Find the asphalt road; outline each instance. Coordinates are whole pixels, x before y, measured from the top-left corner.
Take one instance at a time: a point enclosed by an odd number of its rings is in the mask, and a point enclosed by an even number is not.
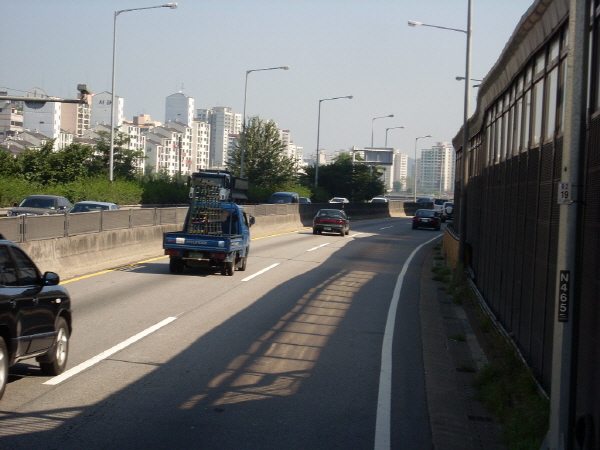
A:
[[[398,277],[412,252],[441,232],[410,229],[410,217],[352,223],[350,236],[314,235],[309,231],[253,240],[247,270],[227,277],[215,272],[187,270],[182,276],[168,273],[168,259],[160,258],[130,267],[73,280],[65,284],[73,298],[74,326],[67,372],[58,378],[42,377],[34,360],[13,366],[6,393],[0,404],[0,449],[370,449],[375,448],[432,449],[425,391],[419,309],[419,280],[425,249],[415,252],[402,277]],[[399,280],[403,280],[391,335],[388,315]],[[393,337],[392,362],[386,361],[386,353],[384,336]],[[381,369],[389,363],[393,375],[387,389]]]

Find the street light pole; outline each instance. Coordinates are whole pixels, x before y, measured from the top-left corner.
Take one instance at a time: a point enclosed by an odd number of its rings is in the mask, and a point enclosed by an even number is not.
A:
[[[413,191],[414,198],[414,202],[416,202],[417,181],[417,141],[422,138],[428,138],[432,137],[431,135],[427,135],[425,136],[421,136],[416,138],[415,141],[415,152],[414,173],[414,193]]]
[[[334,100],[341,99],[351,99],[354,97],[351,95],[347,96],[339,97],[323,99],[319,100],[318,111],[318,119],[317,142],[316,154],[315,175],[315,192],[318,186],[318,174],[319,160],[320,152],[319,148],[320,130],[321,103],[324,101]]]
[[[372,119],[372,129],[371,144],[371,148],[373,148],[374,140],[374,122],[376,119],[385,118],[392,118],[395,116],[392,114],[385,116],[376,117]]]
[[[245,83],[244,103],[243,116],[243,130],[242,128],[243,137],[241,149],[240,174],[240,178],[243,178],[244,174],[244,161],[245,157],[246,137],[245,133],[246,129],[246,113],[247,97],[248,75],[253,72],[261,71],[274,70],[289,70],[289,66],[281,66],[277,67],[273,67],[269,68],[246,70]]]
[[[385,141],[385,148],[387,148],[388,132],[391,129],[403,129],[406,127],[402,126],[398,126],[400,127],[396,127],[386,128]]]
[[[466,208],[469,168],[469,161],[468,163],[470,149],[469,134],[469,125],[468,121],[470,105],[470,88],[469,86],[471,78],[471,47],[472,25],[472,0],[468,0],[468,7],[467,30],[458,29],[426,24],[416,21],[408,20],[408,25],[413,27],[420,26],[430,27],[459,32],[466,34],[466,60],[464,98],[463,142],[461,160],[462,160],[459,219],[458,263],[465,265],[466,231]]]
[[[117,18],[119,14],[126,12],[167,7],[173,9],[177,9],[177,3],[169,3],[161,5],[148,7],[135,8],[115,11],[114,16],[113,41],[113,50],[112,73],[111,111],[111,118],[110,123],[111,127],[110,142],[109,165],[109,181],[113,183],[114,150],[114,126],[115,128],[114,120],[115,112],[114,108],[115,100],[115,80],[116,58],[116,47],[117,25]]]

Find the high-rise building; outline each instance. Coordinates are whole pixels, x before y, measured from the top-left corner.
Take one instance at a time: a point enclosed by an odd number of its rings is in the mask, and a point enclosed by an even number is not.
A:
[[[61,122],[62,104],[59,102],[47,102],[43,105],[34,103],[29,106],[25,103],[23,109],[23,126],[24,130],[28,130],[45,136],[51,139],[55,139],[54,146],[55,150],[59,149],[61,130]],[[46,93],[41,88],[33,88],[28,91],[26,97],[47,97]]]
[[[445,193],[454,191],[455,175],[455,153],[451,144],[444,142],[439,142],[430,149],[426,149],[422,150],[420,162],[417,166],[418,182],[418,190],[425,193],[439,192],[441,196]]]
[[[295,145],[291,138],[291,134],[290,130],[280,130],[280,136],[281,140],[285,147],[283,153],[286,156],[293,159],[299,163],[302,161],[303,148]]]
[[[209,109],[197,109],[196,118],[211,125],[210,137],[210,168],[217,169],[225,168],[229,153],[230,135],[239,135],[242,130],[242,115],[234,113],[230,107],[219,106]]]
[[[402,186],[402,190],[406,190],[407,186],[407,182],[409,162],[409,158],[407,154],[401,153],[401,149],[395,149],[393,156],[392,180],[392,184],[391,188],[393,189],[393,182],[400,182]]]
[[[171,95],[166,98],[165,117],[165,123],[170,121],[179,122],[191,127],[194,120],[194,99],[184,94],[181,91]]]
[[[110,126],[111,122],[111,116],[112,94],[106,91],[95,95],[94,94],[92,99],[91,126],[104,123]],[[116,96],[115,120],[114,123],[115,129],[123,123],[124,117],[123,109],[124,107],[124,99],[120,97]]]
[[[62,104],[61,124],[61,128],[69,132],[78,137],[82,137],[85,131],[91,127],[91,116],[93,96],[92,94],[85,94],[88,103],[66,103]]]
[[[194,171],[204,170],[209,168],[210,158],[210,137],[211,131],[210,124],[195,118],[192,125],[192,154]]]

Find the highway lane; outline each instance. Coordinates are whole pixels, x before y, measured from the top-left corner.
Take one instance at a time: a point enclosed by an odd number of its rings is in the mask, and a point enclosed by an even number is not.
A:
[[[165,258],[67,283],[75,307],[75,325],[69,362],[71,374],[64,381],[37,376],[37,364],[20,364],[11,371],[11,382],[0,405],[0,448],[210,448],[218,445],[227,448],[370,448],[374,447],[382,344],[389,307],[400,271],[409,254],[418,246],[440,233],[410,229],[410,219],[390,219],[353,223],[349,237],[301,232],[253,241],[247,270],[226,278],[217,272],[186,271],[183,275],[171,275]],[[431,448],[423,379],[418,297],[421,252],[417,253],[407,273],[396,317],[391,412],[392,448]]]

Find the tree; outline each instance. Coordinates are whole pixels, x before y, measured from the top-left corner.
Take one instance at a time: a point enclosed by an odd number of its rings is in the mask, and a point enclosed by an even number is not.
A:
[[[79,143],[74,143],[58,151],[54,151],[54,140],[48,140],[39,150],[35,149],[27,149],[14,157],[10,174],[27,180],[33,182],[37,182],[46,185],[54,183],[68,183],[86,177],[90,175],[88,164],[93,153],[92,147],[88,145],[83,145]]]
[[[402,183],[399,181],[394,181],[393,184],[393,191],[397,193],[398,193],[402,191]]]
[[[275,122],[262,120],[257,116],[251,117],[235,148],[229,156],[227,163],[228,170],[238,176],[240,175],[242,152],[244,148],[244,176],[248,178],[252,185],[277,189],[295,180],[297,171],[297,161],[284,155],[285,146],[281,140],[279,131]]]
[[[138,172],[138,169],[136,164],[138,160],[145,158],[144,152],[125,148],[130,142],[130,138],[120,131],[115,136],[113,152],[113,174],[114,178],[120,178],[128,180],[133,180]],[[104,174],[108,177],[110,168],[110,133],[103,131],[99,131],[100,139],[97,143],[95,154],[89,165],[91,172],[97,174],[99,173]]]
[[[375,167],[371,168],[361,163],[362,160],[358,154],[355,158],[350,154],[341,154],[336,158],[332,164],[319,166],[319,186],[314,195],[314,200],[318,202],[327,200],[334,196],[345,197],[357,202],[361,202],[382,194],[384,189],[384,184],[381,178],[382,174],[381,168]],[[302,178],[303,183],[311,183],[314,187],[315,171],[315,166],[306,167],[305,174]]]
[[[0,176],[8,176],[14,174],[15,158],[7,148],[0,147]]]

